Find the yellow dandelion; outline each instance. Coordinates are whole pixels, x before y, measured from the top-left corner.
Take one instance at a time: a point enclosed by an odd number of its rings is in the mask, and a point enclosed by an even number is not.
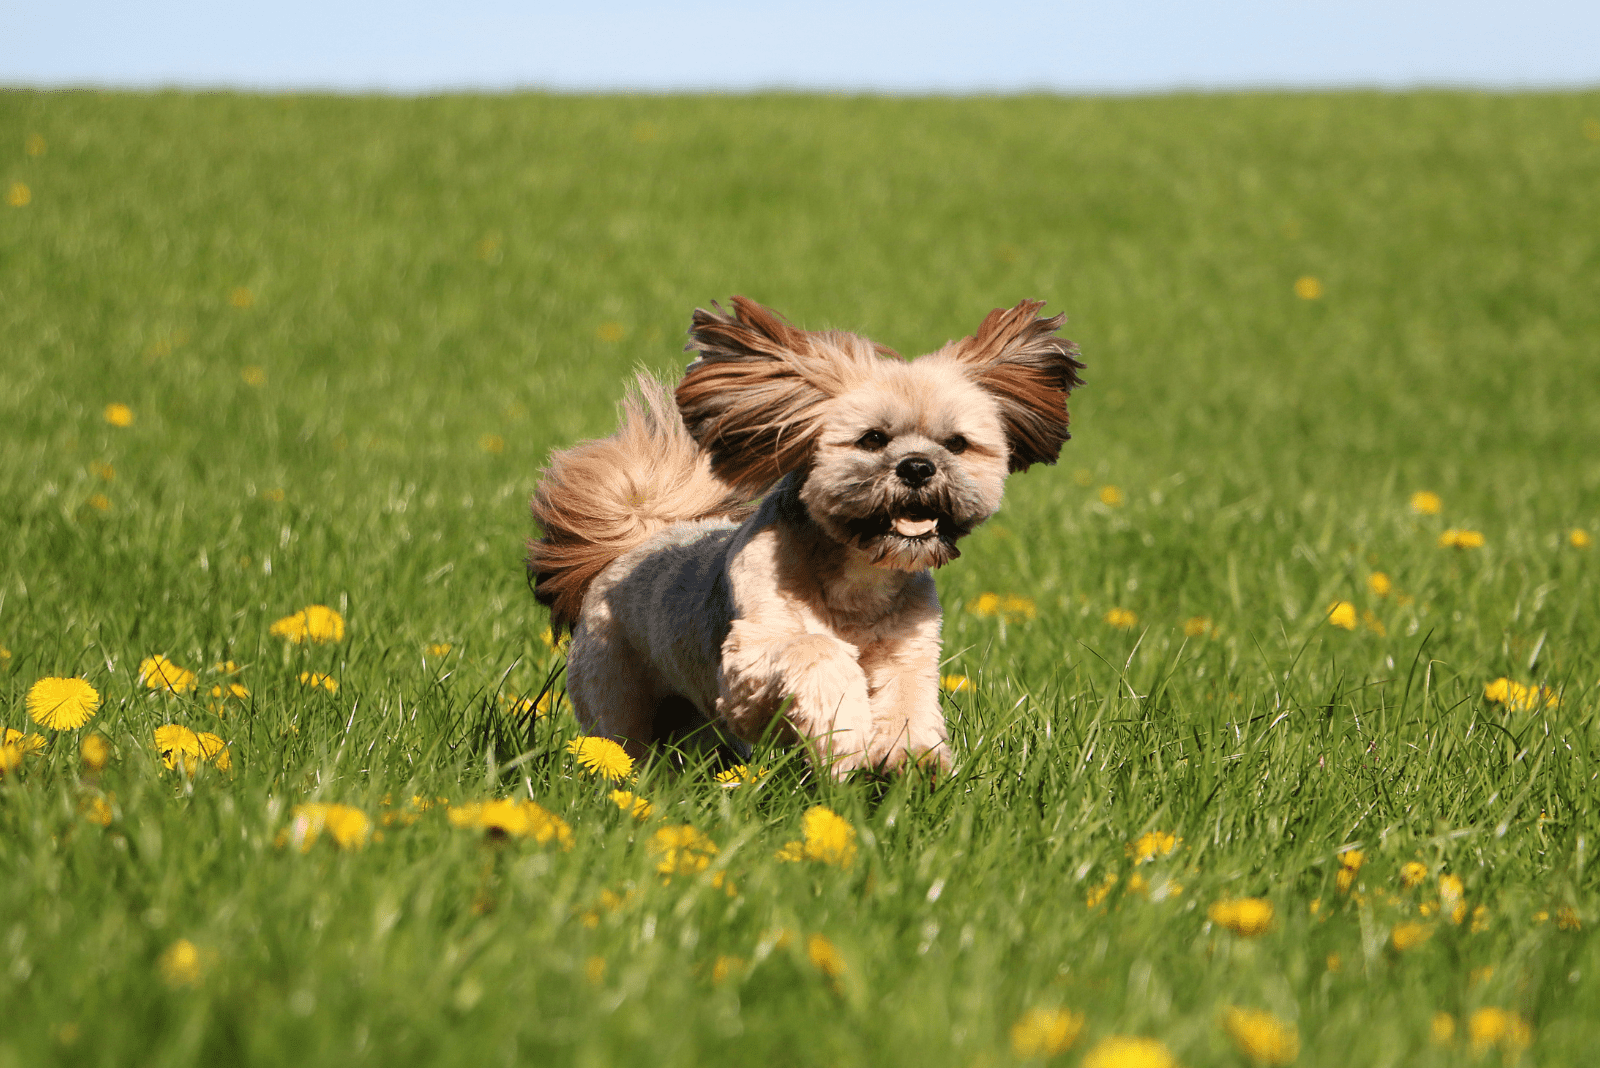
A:
[[[8,189],[6,200],[9,206],[16,208],[24,207],[31,203],[32,196],[30,188],[22,182],[13,182]]]
[[[1464,529],[1452,529],[1445,530],[1439,537],[1438,542],[1439,547],[1453,548],[1464,550],[1482,548],[1485,543],[1484,535],[1479,531]]]
[[[1013,1054],[1020,1059],[1031,1059],[1055,1056],[1069,1049],[1081,1035],[1085,1021],[1083,1014],[1061,1009],[1036,1009],[1028,1010],[1012,1027],[1010,1034]]]
[[[1410,889],[1422,884],[1427,879],[1428,870],[1425,864],[1417,861],[1411,861],[1402,865],[1399,872],[1400,881],[1403,888]]]
[[[29,690],[25,700],[27,711],[34,722],[53,730],[66,730],[79,728],[94,716],[100,705],[100,695],[86,680],[79,678],[50,678],[39,679]]]
[[[575,838],[567,822],[534,802],[511,799],[499,799],[486,802],[478,802],[451,807],[446,815],[453,826],[485,830],[491,838],[527,837],[542,845],[554,841],[565,850],[571,850]]]
[[[726,955],[720,955],[715,958],[711,971],[711,978],[713,983],[719,985],[728,980],[742,974],[746,967],[746,961],[738,956]]]
[[[634,771],[634,761],[620,744],[611,739],[593,736],[585,736],[574,739],[567,744],[567,750],[576,760],[580,767],[591,774],[615,782],[630,778]]]
[[[1582,923],[1575,910],[1569,906],[1562,906],[1557,909],[1556,918],[1558,929],[1565,931],[1576,931],[1582,929]]]
[[[1474,968],[1469,972],[1468,987],[1474,987],[1486,982],[1491,979],[1495,970],[1495,966],[1490,965]]]
[[[202,758],[210,762],[219,770],[228,771],[232,768],[230,752],[224,740],[216,734],[205,732],[199,732],[196,736]]]
[[[345,623],[339,612],[324,605],[311,605],[299,611],[276,621],[269,627],[269,633],[286,639],[295,645],[308,641],[315,643],[337,643],[345,638]]]
[[[4,732],[3,739],[0,739],[0,744],[16,746],[24,756],[38,752],[46,747],[47,741],[43,736],[37,733],[25,733],[8,727]]]
[[[1184,621],[1183,632],[1186,637],[1198,637],[1210,634],[1214,628],[1213,622],[1208,616],[1193,616]]]
[[[614,343],[621,341],[627,332],[623,324],[615,322],[607,322],[599,325],[596,331],[596,336],[601,342]]]
[[[597,955],[588,957],[585,966],[585,976],[588,983],[598,986],[603,982],[606,969],[606,963],[603,957]]]
[[[803,855],[807,859],[846,869],[852,865],[857,853],[857,832],[851,823],[826,807],[821,805],[809,807],[802,817]]]
[[[1274,1065],[1286,1065],[1298,1058],[1299,1038],[1296,1026],[1265,1011],[1230,1006],[1223,1011],[1223,1026],[1241,1052],[1259,1064]]]
[[[1274,916],[1274,907],[1270,901],[1262,898],[1242,898],[1220,901],[1210,906],[1208,916],[1212,921],[1241,935],[1251,937],[1262,934],[1271,927]]]
[[[1569,544],[1574,548],[1583,549],[1589,549],[1592,545],[1592,537],[1586,530],[1574,528],[1570,531],[1568,537]]]
[[[1307,275],[1297,279],[1294,284],[1294,291],[1297,297],[1303,300],[1316,300],[1321,298],[1324,293],[1323,283],[1316,277]]]
[[[285,500],[285,491],[281,488],[267,488],[260,492],[261,499],[271,502],[278,503]]]
[[[1413,921],[1407,921],[1395,925],[1390,931],[1390,940],[1396,950],[1405,951],[1415,947],[1428,940],[1432,932],[1426,925]]]
[[[304,686],[314,689],[319,687],[331,694],[336,694],[339,688],[339,680],[325,673],[309,672],[302,672],[299,677],[299,682]]]
[[[1337,887],[1342,892],[1348,892],[1354,884],[1365,859],[1363,850],[1347,850],[1337,856],[1340,866],[1336,879]]]
[[[1489,929],[1490,921],[1490,913],[1487,906],[1480,904],[1472,909],[1469,933],[1481,933]]]
[[[1375,596],[1382,597],[1387,597],[1392,589],[1392,583],[1390,578],[1385,572],[1373,572],[1368,577],[1368,587]]]
[[[999,595],[991,592],[983,592],[976,600],[973,605],[974,613],[981,616],[990,616],[998,614],[1000,602]]]
[[[110,482],[115,480],[116,476],[116,472],[114,466],[108,463],[98,461],[90,463],[89,468],[90,473],[104,481]]]
[[[1325,962],[1326,970],[1332,973],[1337,973],[1341,971],[1342,967],[1342,957],[1340,953],[1335,952],[1327,955]]]
[[[1437,515],[1442,509],[1442,500],[1438,494],[1430,491],[1417,491],[1410,497],[1410,506],[1415,513],[1426,515]]]
[[[100,733],[91,733],[84,737],[80,745],[80,758],[86,771],[97,774],[108,765],[112,755],[112,748],[108,740]]]
[[[566,633],[557,636],[551,627],[546,626],[541,633],[541,640],[551,651],[562,651],[568,643],[570,635]]]
[[[433,659],[442,659],[451,653],[453,646],[449,643],[431,643],[426,646],[424,651],[426,656]]]
[[[641,821],[648,819],[654,810],[651,802],[631,792],[619,790],[610,791],[609,798],[620,809],[634,818]]]
[[[1433,1014],[1430,1023],[1430,1041],[1437,1046],[1448,1046],[1453,1042],[1456,1029],[1456,1022],[1453,1016],[1447,1012],[1440,1011]]]
[[[103,413],[105,422],[115,427],[124,428],[131,426],[134,421],[134,414],[130,406],[123,403],[111,403],[106,406]]]
[[[647,844],[649,854],[660,857],[655,868],[662,875],[692,875],[704,871],[718,852],[716,844],[702,832],[688,824],[663,826],[657,829]]]
[[[109,498],[104,493],[94,493],[86,501],[87,505],[95,510],[103,512],[111,510],[112,504]]]
[[[236,682],[214,684],[210,691],[210,696],[212,700],[208,702],[208,710],[221,717],[225,716],[228,710],[226,702],[230,700],[241,702],[248,700],[250,692],[245,686]]]
[[[1133,859],[1136,865],[1171,855],[1183,840],[1169,832],[1159,831],[1149,831],[1125,846],[1125,855]]]
[[[192,775],[201,760],[201,747],[198,735],[187,727],[175,724],[166,724],[154,730],[155,747],[166,768],[170,770],[183,770]]]
[[[0,646],[0,666],[7,665],[12,658],[12,652],[3,646]]]
[[[1119,508],[1125,503],[1125,497],[1123,491],[1115,485],[1104,485],[1098,492],[1098,498],[1103,505],[1110,508]]]
[[[1138,615],[1131,610],[1123,608],[1113,608],[1104,615],[1104,622],[1111,627],[1118,629],[1130,629],[1136,626],[1138,622]]]
[[[1109,873],[1104,881],[1091,888],[1086,894],[1086,903],[1089,908],[1094,908],[1101,904],[1107,897],[1118,881],[1119,877],[1116,873]]]
[[[842,956],[832,942],[821,934],[814,934],[807,940],[807,956],[814,967],[831,981],[836,982],[846,974],[847,966]]]
[[[1337,601],[1329,605],[1326,616],[1327,622],[1334,626],[1348,630],[1355,630],[1358,624],[1358,615],[1354,605],[1347,601]]]
[[[0,777],[4,777],[13,773],[20,769],[25,758],[19,745],[12,743],[0,744]]]
[[[1497,1046],[1506,1054],[1515,1056],[1531,1044],[1531,1028],[1519,1014],[1494,1007],[1484,1007],[1477,1010],[1468,1018],[1467,1027],[1468,1038],[1475,1054],[1480,1055]]]
[[[32,157],[39,157],[45,155],[47,151],[47,143],[44,137],[37,133],[31,133],[25,141],[25,152]]]
[[[241,369],[241,379],[248,385],[255,387],[263,386],[267,380],[267,376],[265,370],[259,366],[253,365],[248,365]]]
[[[365,812],[353,806],[335,803],[310,802],[296,805],[291,811],[291,825],[277,836],[276,844],[279,848],[291,844],[301,852],[308,852],[325,831],[339,849],[360,849],[366,845],[372,834],[372,822]]]
[[[253,292],[247,287],[234,287],[229,293],[228,300],[233,307],[240,309],[247,309],[253,306],[255,299]]]
[[[1485,685],[1485,699],[1502,704],[1510,711],[1529,711],[1544,707],[1554,708],[1559,707],[1560,701],[1559,695],[1549,688],[1537,685],[1529,686],[1501,677]]]
[[[201,953],[194,943],[187,939],[180,939],[164,950],[158,961],[159,972],[167,984],[174,987],[198,985],[202,975],[204,964]]]
[[[86,821],[96,824],[102,827],[108,827],[113,819],[113,809],[107,800],[97,796],[83,799],[79,807],[80,813]]]
[[[1385,624],[1370,610],[1364,610],[1361,617],[1362,625],[1380,637],[1386,636],[1387,632]]]
[[[805,859],[804,842],[797,840],[785,843],[774,855],[775,860],[790,863],[797,863]]]
[[[503,453],[505,449],[505,440],[500,434],[486,433],[480,437],[479,442],[480,450],[497,455]]]
[[[940,684],[942,691],[956,693],[973,691],[974,687],[971,681],[967,676],[958,674],[941,675]]]
[[[195,673],[176,664],[163,655],[158,654],[140,661],[138,681],[148,689],[181,694],[185,693],[194,688],[196,681]]]
[[[1177,1061],[1163,1043],[1155,1039],[1127,1036],[1110,1036],[1102,1040],[1085,1055],[1081,1063],[1082,1068],[1177,1068]]]

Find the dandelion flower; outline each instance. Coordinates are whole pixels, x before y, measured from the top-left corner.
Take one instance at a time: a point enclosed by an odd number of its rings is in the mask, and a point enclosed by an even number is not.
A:
[[[1299,1051],[1299,1036],[1295,1026],[1264,1011],[1230,1006],[1223,1011],[1223,1026],[1241,1052],[1259,1064],[1274,1065],[1286,1065],[1295,1060]]]
[[[1463,550],[1482,548],[1486,542],[1484,536],[1480,531],[1452,528],[1445,531],[1439,536],[1438,543],[1439,547],[1452,548]]]
[[[1123,491],[1115,485],[1104,485],[1098,492],[1098,497],[1101,503],[1110,508],[1121,507],[1125,502],[1125,497]]]
[[[100,797],[90,797],[84,799],[79,805],[80,812],[85,820],[103,827],[108,827],[113,819],[113,811],[108,801]]]
[[[20,769],[23,763],[24,757],[20,746],[14,743],[0,744],[0,778],[9,775]]]
[[[1428,875],[1428,870],[1425,864],[1417,861],[1411,861],[1402,865],[1399,874],[1402,887],[1408,889],[1414,888],[1424,882]]]
[[[811,806],[802,817],[804,858],[847,869],[853,864],[857,851],[857,832],[851,823],[826,807]]]
[[[842,956],[832,942],[821,934],[813,934],[807,941],[807,956],[814,967],[831,981],[837,982],[848,970]]]
[[[1433,1014],[1430,1023],[1430,1041],[1437,1046],[1448,1046],[1453,1042],[1456,1029],[1456,1022],[1453,1016],[1447,1012],[1440,1011]]]
[[[973,606],[973,611],[979,616],[991,616],[998,613],[1000,601],[999,595],[991,592],[986,592],[979,595]]]
[[[1089,908],[1095,908],[1104,901],[1119,879],[1117,873],[1109,873],[1103,882],[1091,888],[1086,895],[1086,903]]]
[[[653,804],[631,792],[619,790],[613,790],[609,795],[611,801],[620,809],[640,821],[648,819],[653,812]]]
[[[612,739],[585,735],[568,742],[567,750],[584,770],[591,774],[614,782],[624,780],[632,776],[634,769],[634,762],[623,747]]]
[[[189,728],[175,724],[167,724],[154,729],[155,746],[166,768],[172,770],[183,768],[191,775],[201,760],[201,748],[199,737]]]
[[[331,694],[336,694],[339,688],[339,681],[328,674],[313,672],[302,672],[299,677],[299,682],[304,686],[315,689],[319,687],[324,689]]]
[[[194,688],[196,681],[195,673],[176,664],[163,655],[158,654],[140,661],[138,679],[147,689],[183,694]]]
[[[1364,862],[1364,852],[1360,850],[1347,850],[1338,856],[1340,868],[1336,877],[1337,888],[1342,892],[1348,892],[1353,885]]]
[[[316,643],[335,643],[343,640],[345,635],[345,623],[340,613],[324,605],[312,605],[276,621],[269,627],[269,633],[286,639],[295,645],[309,641]]]
[[[972,691],[974,687],[971,681],[967,676],[958,674],[941,675],[940,684],[942,691],[955,693]]]
[[[112,754],[112,749],[108,740],[100,733],[89,733],[80,744],[80,758],[86,771],[97,773],[103,770],[108,764]]]
[[[1407,921],[1395,925],[1390,931],[1390,939],[1395,949],[1403,952],[1423,943],[1431,936],[1431,930],[1424,924],[1413,921]]]
[[[213,733],[199,732],[196,736],[202,758],[211,762],[217,769],[225,771],[231,770],[231,756],[225,741],[219,736]]]
[[[433,659],[442,659],[450,654],[453,646],[449,643],[431,643],[424,648],[425,655]]]
[[[36,157],[45,155],[47,151],[47,143],[44,137],[37,133],[31,133],[25,141],[25,151],[29,156]]]
[[[1262,898],[1242,898],[1220,901],[1209,907],[1208,916],[1212,921],[1241,935],[1249,937],[1261,934],[1270,929],[1274,916],[1274,907],[1270,901]]]
[[[798,840],[785,843],[774,855],[774,858],[780,862],[797,863],[805,859],[804,848],[804,843]]]
[[[1437,515],[1442,509],[1442,500],[1438,494],[1430,491],[1419,491],[1412,494],[1410,501],[1410,506],[1415,513],[1426,515]]]
[[[486,433],[479,438],[479,446],[483,451],[497,455],[503,453],[505,449],[505,440],[500,434]]]
[[[114,427],[125,428],[131,426],[134,421],[134,414],[131,408],[123,403],[111,403],[106,406],[103,412],[104,421]]]
[[[718,955],[711,969],[711,978],[713,983],[719,985],[743,972],[746,966],[744,959],[737,956],[727,955]]]
[[[1307,275],[1297,279],[1294,284],[1294,291],[1297,297],[1307,301],[1320,299],[1324,293],[1323,283],[1316,277]]]
[[[1556,913],[1557,925],[1560,930],[1567,931],[1581,930],[1582,924],[1575,910],[1569,906],[1561,906]]]
[[[1358,616],[1354,605],[1347,601],[1337,601],[1329,605],[1326,616],[1327,622],[1334,626],[1348,630],[1355,630],[1358,625]]]
[[[27,185],[21,182],[13,182],[8,189],[6,200],[9,206],[16,208],[24,207],[31,203],[31,190]]]
[[[1480,1055],[1497,1046],[1507,1055],[1516,1055],[1531,1044],[1531,1026],[1516,1013],[1493,1007],[1484,1007],[1477,1010],[1468,1018],[1467,1027],[1468,1038],[1475,1054]]]
[[[279,834],[276,844],[280,847],[291,843],[301,852],[308,852],[324,832],[341,849],[360,849],[366,845],[372,833],[372,821],[362,810],[345,804],[313,802],[296,805],[291,811],[291,826]]]
[[[1586,530],[1580,529],[1573,529],[1569,532],[1568,539],[1569,543],[1572,547],[1580,549],[1589,549],[1592,545],[1592,537]]]
[[[208,710],[221,717],[227,715],[227,706],[226,702],[230,700],[242,702],[249,699],[250,693],[249,689],[237,682],[227,682],[214,685],[210,692],[212,700],[208,702]]]
[[[228,297],[229,304],[238,309],[247,309],[253,306],[255,299],[253,293],[249,288],[241,286],[231,290]]]
[[[626,330],[623,324],[615,322],[607,322],[599,325],[596,331],[597,338],[602,342],[613,343],[621,341],[625,335]]]
[[[1559,707],[1560,696],[1548,687],[1536,685],[1530,686],[1502,677],[1485,685],[1485,699],[1505,705],[1510,711],[1529,711],[1544,707],[1552,708]]]
[[[1382,597],[1387,597],[1392,589],[1392,583],[1390,578],[1385,572],[1372,572],[1368,578],[1368,587],[1375,596]]]
[[[1110,1036],[1102,1040],[1085,1055],[1081,1063],[1082,1068],[1177,1068],[1177,1061],[1163,1043],[1155,1039],[1125,1036]]]
[[[112,504],[109,498],[104,493],[94,493],[86,501],[87,505],[95,510],[103,512],[111,510]]]
[[[260,366],[248,365],[241,369],[241,378],[248,385],[255,387],[263,386],[267,379],[266,372]]]
[[[1209,634],[1213,629],[1213,622],[1208,616],[1192,616],[1183,623],[1183,632],[1186,637],[1200,637]]]
[[[1130,629],[1136,626],[1138,622],[1138,615],[1131,610],[1123,608],[1113,608],[1104,615],[1104,622],[1111,627],[1118,629]]]
[[[596,955],[588,957],[585,967],[586,980],[592,985],[600,985],[604,979],[606,968],[606,963],[603,957]]]
[[[1036,1009],[1028,1010],[1012,1027],[1010,1035],[1013,1054],[1020,1059],[1031,1059],[1055,1056],[1069,1049],[1081,1034],[1085,1021],[1083,1014],[1061,1009]]]
[[[157,964],[164,982],[173,987],[198,985],[202,975],[203,967],[202,955],[194,943],[187,939],[179,939],[162,953]]]
[[[116,474],[115,469],[112,464],[96,461],[89,465],[89,472],[104,481],[110,482],[115,480]]]
[[[485,802],[450,807],[447,814],[451,824],[458,827],[484,829],[491,838],[518,837],[532,838],[540,846],[555,841],[565,850],[570,850],[574,843],[574,836],[567,822],[534,802],[511,799],[499,799]]]
[[[26,698],[26,707],[34,722],[53,730],[65,730],[79,728],[94,716],[100,704],[100,695],[86,680],[79,678],[51,678],[39,679],[30,689]]]
[[[1162,857],[1170,856],[1175,850],[1182,840],[1169,832],[1151,831],[1142,835],[1125,847],[1125,854],[1134,860],[1136,865]]]
[[[4,732],[3,740],[0,740],[0,744],[15,745],[24,756],[38,752],[46,747],[47,743],[43,736],[37,733],[24,734],[20,731],[8,727]]]
[[[647,844],[648,853],[659,857],[656,869],[662,875],[693,875],[705,870],[719,850],[713,841],[702,832],[687,824],[665,826],[658,829]]]

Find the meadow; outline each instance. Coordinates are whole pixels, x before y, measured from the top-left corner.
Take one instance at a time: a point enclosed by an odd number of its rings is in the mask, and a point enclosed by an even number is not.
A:
[[[1114,99],[548,96],[384,98],[0,91],[0,595],[0,1065],[391,1064],[1123,1066],[1585,1064],[1600,1045],[1596,778],[1600,704],[1600,93],[1243,94]],[[1002,510],[940,574],[954,775],[820,781],[794,752],[758,751],[743,777],[667,753],[635,769],[584,748],[562,694],[561,657],[522,572],[528,500],[548,450],[606,432],[634,368],[676,376],[690,310],[740,292],[807,326],[856,329],[909,355],[971,332],[989,309],[1037,296],[1065,313],[1088,366],[1061,463],[1012,478]]]

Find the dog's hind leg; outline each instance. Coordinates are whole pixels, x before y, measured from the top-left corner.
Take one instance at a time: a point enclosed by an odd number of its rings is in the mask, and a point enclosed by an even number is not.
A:
[[[597,628],[584,621],[574,632],[568,659],[568,691],[578,722],[586,734],[613,738],[621,743],[635,760],[643,759],[654,736],[654,720],[659,698],[645,662],[628,644],[603,624]]]

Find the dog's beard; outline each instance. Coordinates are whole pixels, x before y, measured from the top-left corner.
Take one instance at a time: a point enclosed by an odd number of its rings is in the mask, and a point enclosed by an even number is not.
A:
[[[811,485],[802,495],[812,519],[833,539],[861,550],[873,565],[907,572],[940,567],[961,555],[956,543],[989,516],[987,510],[976,504],[975,494],[964,493],[948,478],[914,490],[887,478],[851,484],[838,495],[819,492]]]

